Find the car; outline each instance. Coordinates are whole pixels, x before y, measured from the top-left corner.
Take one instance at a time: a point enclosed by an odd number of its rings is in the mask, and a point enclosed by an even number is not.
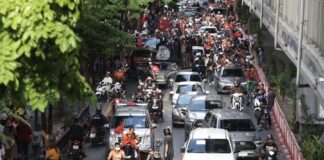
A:
[[[188,106],[193,96],[194,95],[186,94],[181,94],[174,105],[172,105],[172,124],[173,126],[180,125],[184,125],[184,122]]]
[[[148,38],[144,43],[144,48],[147,48],[151,50],[156,50],[157,49],[157,45],[160,43],[160,39],[159,39],[155,37],[151,37],[153,38]]]
[[[215,90],[219,93],[230,93],[235,81],[239,81],[242,85],[243,88],[246,84],[246,79],[245,74],[243,70],[240,66],[231,65],[227,65],[219,69],[219,71],[215,71],[215,81],[214,79]]]
[[[216,37],[218,29],[216,27],[212,26],[201,26],[203,27],[199,28],[198,32],[200,35],[206,33],[207,32],[212,36]]]
[[[191,132],[188,139],[185,143],[183,147],[180,148],[180,149],[182,156],[182,160],[195,160],[202,159],[209,160],[207,159],[214,160],[236,160],[236,156],[234,152],[234,148],[229,134],[226,130],[222,129],[212,128],[197,128],[192,131]]]
[[[203,86],[201,82],[194,82],[190,81],[188,82],[179,82],[169,93],[172,101],[170,102],[173,104],[175,104],[180,94],[191,94],[195,95],[200,94],[209,94],[209,91],[206,91]]]
[[[229,133],[234,144],[235,152],[238,152],[238,157],[249,158],[253,158],[257,157],[261,155],[261,150],[263,143],[261,138],[253,122],[250,117],[246,113],[235,110],[227,109],[214,109],[207,112],[202,124],[203,127],[216,128],[226,129]]]
[[[218,95],[214,94],[216,95],[198,95],[192,98],[189,104],[186,115],[185,120],[185,138],[188,138],[188,136],[190,132],[193,128],[192,124],[193,126],[194,121],[201,120],[203,120],[207,112],[212,109],[221,109],[225,107],[226,105],[222,97],[223,96]]]
[[[116,142],[117,142],[121,143],[123,135],[127,133],[129,129],[133,127],[135,128],[135,132],[138,136],[139,138],[138,140],[139,148],[141,152],[146,153],[148,152],[148,148],[153,146],[154,140],[154,136],[152,130],[157,127],[157,125],[149,120],[149,114],[145,107],[140,106],[136,108],[136,104],[137,103],[133,103],[134,106],[130,105],[132,104],[125,105],[117,109],[116,110],[108,126],[109,129],[108,134],[109,149],[111,150],[114,149],[114,146]],[[117,132],[117,128],[123,123],[124,127],[120,127],[123,128]]]
[[[174,78],[169,79],[170,83],[170,87],[173,88],[177,85],[177,83],[181,82],[190,81],[196,82],[200,82],[204,83],[205,82],[199,74],[198,72],[191,72],[185,71],[181,71],[179,72],[178,72]]]
[[[157,53],[151,50],[143,48],[139,48],[132,50],[132,51],[130,55],[130,57],[132,64],[136,66],[141,65],[147,65],[148,63],[149,62],[155,59]]]
[[[175,62],[153,62],[152,65],[155,65],[159,67],[159,73],[156,74],[155,84],[162,85],[169,85],[169,79],[174,78],[176,74],[180,71],[180,69]]]

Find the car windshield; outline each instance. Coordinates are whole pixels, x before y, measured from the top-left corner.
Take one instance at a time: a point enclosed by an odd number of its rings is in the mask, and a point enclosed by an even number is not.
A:
[[[222,77],[243,77],[244,75],[243,71],[240,69],[224,69],[223,72]]]
[[[229,142],[227,139],[194,139],[190,140],[187,151],[189,153],[231,153],[231,150]]]
[[[203,92],[202,86],[200,85],[179,85],[176,92],[178,94],[184,94],[190,92]]]
[[[139,128],[149,128],[148,122],[146,117],[144,116],[115,116],[113,120],[113,127],[115,128],[124,123],[124,128],[132,128],[130,127]]]
[[[252,121],[249,119],[226,119],[221,121],[221,124],[220,128],[228,130],[230,132],[234,132],[243,131],[241,132],[250,131],[254,131],[256,130],[254,125]]]
[[[191,81],[200,82],[202,81],[199,75],[183,74],[185,75],[177,75],[175,81],[176,82]]]
[[[187,106],[190,102],[190,101],[193,96],[184,94],[182,95],[180,95],[177,101],[176,109],[177,108],[181,108]]]
[[[190,105],[190,111],[205,111],[213,109],[222,108],[223,108],[222,103],[221,101],[211,100],[205,101],[207,100],[192,100],[192,101]]]

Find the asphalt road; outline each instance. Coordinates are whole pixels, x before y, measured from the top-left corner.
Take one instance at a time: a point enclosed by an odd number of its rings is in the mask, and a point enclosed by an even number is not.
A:
[[[163,91],[165,96],[164,97],[164,122],[161,122],[156,130],[156,134],[155,138],[158,139],[162,139],[163,141],[163,129],[167,127],[168,126],[172,127],[171,116],[171,108],[172,108],[170,99],[168,98],[170,97],[168,93],[169,89],[165,88],[165,89],[162,88]],[[90,143],[86,143],[86,152],[87,156],[84,160],[101,160],[106,159],[105,155],[106,149],[104,145],[93,147]],[[174,160],[180,160],[181,155],[180,153],[180,149],[181,147],[184,143],[184,128],[180,127],[176,127],[178,128],[173,128],[174,149],[175,155]],[[136,82],[133,80],[126,84],[127,92],[127,97],[131,97],[131,94],[135,93],[136,86],[137,86]],[[206,89],[210,91],[210,94],[217,94],[215,90],[213,85],[206,85]],[[228,95],[222,95],[226,103],[226,107],[230,107],[230,96]],[[251,117],[256,123],[252,110],[246,107],[245,108],[244,112],[248,113]],[[265,136],[271,133],[268,129],[268,131],[261,131],[260,133],[262,137],[263,138],[267,137]],[[103,108],[105,114],[109,114],[109,106],[108,108],[107,106]],[[92,111],[92,115],[94,111],[94,109],[93,108]],[[280,156],[277,158],[282,159]],[[163,150],[162,148],[161,146],[161,150]]]

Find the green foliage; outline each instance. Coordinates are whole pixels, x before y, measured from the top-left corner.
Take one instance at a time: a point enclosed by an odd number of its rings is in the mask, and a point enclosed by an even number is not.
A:
[[[320,142],[320,140],[318,136],[311,136],[303,141],[301,148],[303,153],[303,155],[305,160],[318,160],[323,159],[324,155],[324,144]]]
[[[0,13],[1,21],[0,44],[1,48],[0,61],[0,100],[2,101],[5,97],[9,97],[12,101],[16,101],[21,107],[29,105],[34,109],[38,109],[42,111],[47,107],[49,103],[55,104],[63,95],[68,97],[69,101],[83,100],[87,97],[93,96],[93,92],[79,71],[78,49],[79,37],[73,32],[73,27],[75,27],[80,15],[79,8],[80,0],[57,0],[59,1],[47,0],[38,1],[30,0],[0,0]]]
[[[270,75],[269,77],[269,81],[272,87],[273,86],[275,88],[277,93],[276,93],[280,98],[284,99],[288,90],[291,86],[289,82],[288,80],[287,82],[287,79],[288,71],[284,71],[282,72],[278,75],[274,74],[276,75]]]

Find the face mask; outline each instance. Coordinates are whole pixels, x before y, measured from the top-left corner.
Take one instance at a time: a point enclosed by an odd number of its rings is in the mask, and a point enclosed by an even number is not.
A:
[[[120,147],[115,147],[115,150],[119,151],[120,149]]]

